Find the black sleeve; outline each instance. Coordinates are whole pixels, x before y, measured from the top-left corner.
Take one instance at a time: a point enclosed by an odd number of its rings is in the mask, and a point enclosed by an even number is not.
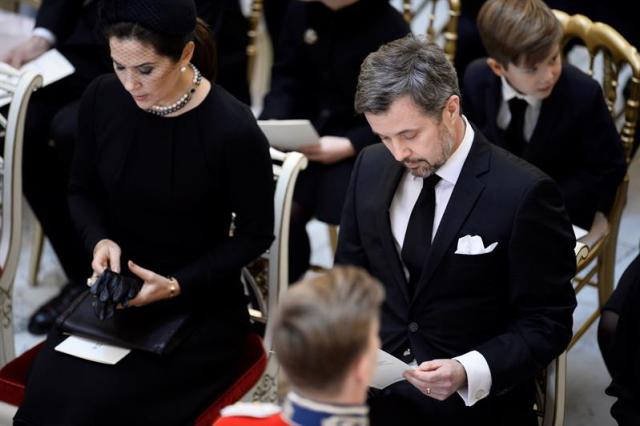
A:
[[[580,122],[579,135],[581,142],[582,151],[577,153],[578,160],[583,162],[584,168],[577,174],[559,182],[570,211],[572,205],[582,205],[587,199],[591,198],[597,210],[607,214],[610,210],[618,187],[626,170],[623,147],[617,130],[606,105],[600,86],[596,83],[591,85],[590,101],[585,105],[588,109],[588,115]],[[575,204],[573,200],[579,200]],[[569,216],[573,217],[572,211]]]
[[[62,42],[67,36],[71,34],[77,25],[83,10],[83,0],[43,0],[36,16],[35,27],[42,27],[47,29],[55,35],[58,43]]]
[[[223,155],[224,173],[225,177],[224,184],[228,186],[232,211],[235,213],[234,234],[219,242],[192,263],[186,265],[174,274],[181,286],[181,291],[185,297],[197,297],[201,292],[201,286],[211,283],[227,281],[236,277],[239,270],[267,250],[273,240],[274,210],[274,182],[268,142],[258,127],[254,118],[248,108],[244,112],[244,119],[238,121],[230,133],[235,136],[224,145]]]
[[[97,93],[104,78],[98,78],[88,87],[81,100],[79,111],[79,117],[78,138],[71,170],[69,188],[69,205],[71,216],[82,239],[87,249],[92,252],[97,242],[108,237],[105,215],[101,213],[107,211],[104,202],[107,196],[101,184],[97,171],[95,148],[96,141],[95,134],[95,125],[96,109],[100,106]]]
[[[358,155],[353,169],[345,200],[340,223],[340,228],[339,237],[334,262],[336,264],[359,266],[370,271],[366,254],[360,238],[360,232],[356,209],[357,202],[356,198],[359,190],[368,190],[358,187],[358,178],[364,152]]]
[[[294,24],[301,18],[295,16],[304,5],[299,5],[292,1],[287,10],[280,38],[277,43],[276,56],[272,68],[270,89],[264,100],[263,110],[260,115],[260,119],[289,119],[298,116],[300,103],[296,100],[303,96],[301,78],[301,63],[299,42],[300,38],[298,25]]]
[[[626,293],[615,334],[612,351],[614,359],[615,370],[612,372],[613,380],[611,384],[606,390],[607,394],[617,398],[611,409],[611,413],[620,426],[640,425],[640,314],[638,308],[640,301],[640,257],[637,257],[625,272],[623,276],[627,283],[625,287]]]
[[[549,177],[537,181],[524,193],[518,206],[508,247],[508,295],[511,312],[505,331],[476,348],[485,358],[490,368],[492,379],[492,393],[500,393],[523,381],[531,378],[534,373],[544,368],[567,347],[572,335],[572,314],[576,304],[575,294],[571,282],[576,270],[576,263],[574,251],[575,239],[569,220],[565,212],[561,195],[555,183]]]

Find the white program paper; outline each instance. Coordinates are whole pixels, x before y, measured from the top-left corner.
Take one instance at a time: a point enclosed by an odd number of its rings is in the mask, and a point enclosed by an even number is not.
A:
[[[573,226],[573,231],[576,239],[579,239],[587,235],[588,231],[579,227],[575,225],[571,225]]]
[[[43,76],[43,87],[48,85],[74,73],[75,69],[71,63],[56,49],[51,49],[35,59],[23,65],[19,70],[31,70]],[[10,98],[5,91],[0,90],[0,107],[6,105],[10,102]]]
[[[370,386],[378,389],[382,389],[390,385],[399,381],[406,380],[402,375],[405,371],[414,369],[414,368],[399,359],[382,350],[378,350],[378,356],[376,370],[372,382]]]
[[[319,136],[315,129],[309,120],[295,119],[291,120],[258,120],[258,124],[265,135],[271,146],[279,149],[290,150],[296,150],[302,147],[319,144]]]
[[[77,336],[71,335],[54,348],[57,351],[80,358],[99,363],[105,364],[114,365],[131,352],[132,350],[110,345]]]

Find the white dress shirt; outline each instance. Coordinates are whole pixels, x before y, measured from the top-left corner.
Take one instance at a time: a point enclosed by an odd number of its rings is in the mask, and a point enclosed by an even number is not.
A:
[[[57,40],[55,36],[51,31],[46,28],[42,27],[36,27],[38,28],[34,28],[32,35],[40,37],[44,39],[48,42],[49,42],[51,46],[55,45]]]
[[[435,173],[442,179],[435,185],[435,196],[436,202],[432,235],[432,239],[436,236],[437,230],[445,211],[454,188],[473,142],[475,132],[464,115],[465,133],[461,143],[444,165]],[[423,184],[423,178],[414,176],[406,170],[397,188],[389,210],[392,234],[398,254],[400,254],[410,216]],[[490,370],[485,358],[478,352],[474,350],[454,358],[462,364],[466,372],[468,386],[457,391],[468,407],[489,394],[492,382]],[[409,277],[408,270],[404,266],[405,278]]]
[[[523,131],[526,142],[529,142],[533,133],[539,117],[541,108],[542,100],[531,96],[526,96],[519,93],[510,85],[504,77],[501,77],[502,99],[496,120],[497,126],[504,131],[508,126],[511,120],[511,114],[508,103],[513,98],[517,98],[525,100],[528,105],[525,112]]]

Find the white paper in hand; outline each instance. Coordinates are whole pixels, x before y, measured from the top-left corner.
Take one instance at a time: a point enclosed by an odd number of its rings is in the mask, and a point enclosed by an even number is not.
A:
[[[114,365],[131,352],[132,350],[110,345],[80,337],[71,335],[54,348],[55,350],[70,355],[87,360],[104,364]]]
[[[294,120],[258,120],[258,124],[268,140],[270,145],[276,148],[284,150],[294,151],[302,147],[319,144],[319,136],[309,120],[304,120],[296,119]]]
[[[61,79],[75,72],[75,69],[71,63],[56,49],[51,49],[39,56],[39,57],[25,64],[21,68],[21,70],[32,70],[42,75],[43,79],[43,87]]]
[[[402,374],[406,371],[414,368],[399,359],[382,350],[378,350],[378,356],[376,370],[372,382],[370,386],[378,389],[382,389],[390,385],[399,381],[405,380]]]
[[[43,78],[43,87],[48,85],[74,73],[75,69],[71,63],[56,49],[51,49],[35,59],[23,65],[19,71],[30,70],[40,74]],[[11,99],[10,94],[0,88],[0,107],[9,104]],[[9,66],[5,64],[3,66]],[[0,76],[0,79],[4,77]]]

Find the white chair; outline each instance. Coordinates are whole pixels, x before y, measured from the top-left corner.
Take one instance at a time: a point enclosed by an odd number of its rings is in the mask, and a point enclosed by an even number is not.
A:
[[[24,125],[28,103],[33,91],[42,84],[42,77],[31,71],[22,73],[0,62],[0,102],[10,100],[7,118],[0,114],[0,139],[4,136],[4,150],[0,165],[1,190],[2,194],[0,212],[2,216],[0,232],[0,368],[15,357],[12,305],[13,285],[17,269],[21,243],[22,187],[22,149]],[[3,415],[7,414],[12,417],[12,409],[3,403],[2,387],[0,385],[0,424],[5,424]],[[0,370],[1,379],[4,370]]]
[[[275,215],[274,233],[276,237],[271,247],[264,256],[243,270],[243,278],[245,283],[255,297],[255,304],[250,310],[252,320],[266,325],[264,340],[265,349],[268,355],[268,360],[266,370],[256,385],[244,396],[243,400],[248,401],[277,402],[278,398],[278,385],[279,365],[272,348],[273,334],[273,322],[269,320],[277,308],[289,282],[288,273],[288,261],[289,223],[293,194],[297,177],[300,171],[306,168],[308,162],[305,156],[297,152],[284,153],[271,148],[271,156],[274,163],[273,169],[276,182],[274,199]]]

